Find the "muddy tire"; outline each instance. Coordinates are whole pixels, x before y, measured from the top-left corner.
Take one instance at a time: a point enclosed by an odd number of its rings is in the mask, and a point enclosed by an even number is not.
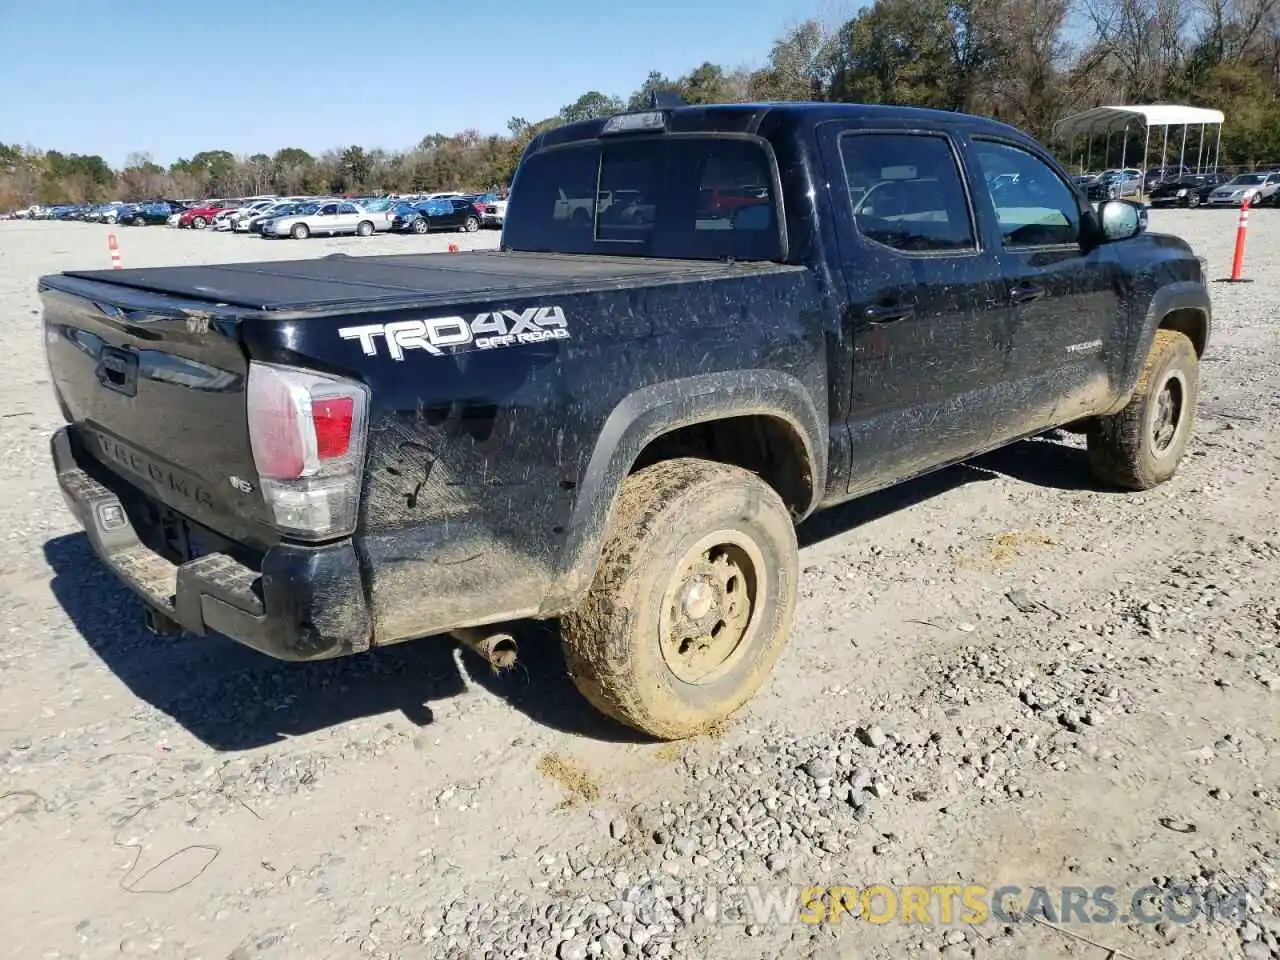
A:
[[[1169,330],[1157,330],[1150,352],[1129,403],[1114,415],[1098,418],[1087,437],[1089,461],[1094,475],[1104,483],[1131,490],[1147,490],[1173,477],[1192,437],[1198,393],[1198,359],[1193,344],[1185,334]]]
[[[789,634],[794,613],[798,567],[797,541],[792,518],[778,494],[754,474],[736,467],[684,457],[659,463],[628,476],[621,489],[593,584],[581,606],[562,620],[561,630],[568,669],[577,688],[595,708],[621,722],[659,739],[682,739],[704,731],[731,715],[755,694],[780,656]]]

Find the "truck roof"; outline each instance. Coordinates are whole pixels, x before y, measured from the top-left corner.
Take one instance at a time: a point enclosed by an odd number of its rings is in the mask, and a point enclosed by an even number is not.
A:
[[[862,120],[870,123],[915,120],[925,127],[964,127],[970,130],[1025,140],[1026,134],[1014,127],[992,119],[958,112],[916,107],[869,104],[783,101],[682,106],[665,109],[669,132],[757,133],[767,119],[785,131],[813,125],[828,120]],[[551,145],[598,138],[610,117],[603,117],[566,124],[538,134],[530,145],[530,151]],[[651,113],[657,110],[629,111],[629,113]]]

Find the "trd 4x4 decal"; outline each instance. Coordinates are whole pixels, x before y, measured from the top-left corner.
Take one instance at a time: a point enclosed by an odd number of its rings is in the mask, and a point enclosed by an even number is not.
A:
[[[342,328],[337,333],[345,340],[359,340],[364,355],[372,357],[378,354],[377,338],[382,338],[391,359],[402,362],[406,351],[421,350],[436,356],[479,349],[489,349],[554,340],[570,339],[563,309],[556,305],[517,310],[504,310],[479,314],[469,321],[459,316],[407,320]]]

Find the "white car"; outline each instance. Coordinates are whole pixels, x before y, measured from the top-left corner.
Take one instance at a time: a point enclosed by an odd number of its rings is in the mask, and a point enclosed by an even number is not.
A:
[[[299,201],[290,199],[258,203],[237,212],[233,228],[235,232],[250,232],[250,226],[253,220],[258,217],[272,217],[273,213],[282,213],[295,205]]]
[[[388,197],[369,200],[352,201],[359,207],[374,218],[376,231],[383,232],[391,230],[395,214],[395,208],[401,201]]]
[[[290,237],[294,239],[305,239],[313,235],[329,235],[352,234],[363,237],[371,236],[377,231],[379,222],[383,217],[381,213],[368,212],[354,202],[341,200],[328,200],[308,204],[295,214],[282,217],[263,223],[262,236],[266,239],[281,237]]]
[[[483,226],[494,227],[501,227],[504,221],[509,199],[497,199],[485,205],[481,220]]]
[[[209,225],[209,229],[219,232],[228,232],[232,231],[234,224],[233,218],[240,208],[235,208],[221,211],[214,215]]]
[[[240,207],[232,211],[220,222],[226,211],[214,217],[214,228],[241,232],[241,224],[246,232],[249,219],[262,213],[271,207],[280,204],[276,199],[269,200],[259,200]],[[222,223],[229,224],[223,227]]]

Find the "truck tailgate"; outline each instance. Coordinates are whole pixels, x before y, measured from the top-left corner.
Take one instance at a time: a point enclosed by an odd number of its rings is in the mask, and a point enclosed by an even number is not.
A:
[[[127,287],[50,277],[41,281],[46,349],[52,383],[79,452],[177,512],[231,539],[262,547],[273,541],[254,466],[247,424],[245,391],[248,362],[235,336],[235,325],[212,321],[199,304],[143,295]]]

